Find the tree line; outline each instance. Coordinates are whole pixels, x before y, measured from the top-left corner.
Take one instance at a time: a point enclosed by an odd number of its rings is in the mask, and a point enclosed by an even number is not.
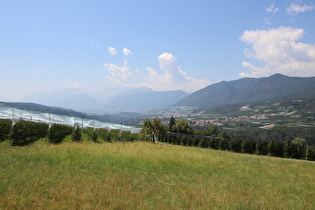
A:
[[[71,126],[60,124],[51,124],[51,125],[44,123],[25,121],[19,121],[12,126],[12,120],[0,120],[0,142],[5,140],[9,140],[12,146],[22,146],[31,144],[41,139],[49,142],[54,144],[58,144],[64,141],[69,141],[80,142],[84,140],[89,140],[98,143],[107,142],[130,141],[134,141],[139,140],[139,135],[130,131],[123,130],[102,128],[96,129],[89,127],[85,128],[81,128],[78,126]]]
[[[315,148],[307,145],[305,138],[297,137],[291,141],[279,142],[273,140],[267,141],[246,136],[231,136],[224,132],[219,132],[218,127],[214,125],[206,127],[203,131],[194,131],[189,125],[188,121],[184,119],[175,120],[172,116],[168,126],[164,125],[159,118],[149,119],[144,120],[142,128],[139,134],[128,131],[124,131],[116,129],[108,129],[104,128],[96,129],[88,127],[86,128],[81,128],[78,126],[70,126],[59,124],[48,124],[36,122],[20,121],[12,125],[12,120],[0,120],[0,142],[9,139],[12,146],[22,146],[31,144],[38,140],[43,139],[51,143],[56,144],[66,141],[80,142],[84,140],[89,140],[98,143],[106,142],[133,141],[150,141],[157,143],[158,141],[171,144],[187,146],[191,146],[243,153],[301,159],[315,160]]]
[[[158,141],[171,144],[187,146],[192,146],[204,148],[210,148],[220,150],[225,150],[235,152],[262,155],[266,155],[280,157],[300,159],[315,160],[315,148],[308,146],[305,139],[300,137],[296,137],[291,141],[279,142],[274,140],[266,141],[248,136],[244,135],[239,136],[235,135],[230,136],[224,131],[220,133],[216,125],[207,126],[203,131],[194,131],[189,125],[188,119],[181,119],[175,120],[172,116],[167,127],[159,118],[147,119],[143,121],[143,126],[140,133],[141,136],[146,136],[151,139],[151,141],[155,143]]]

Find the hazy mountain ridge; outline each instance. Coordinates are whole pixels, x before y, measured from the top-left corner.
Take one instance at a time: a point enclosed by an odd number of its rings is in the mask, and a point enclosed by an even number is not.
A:
[[[102,108],[105,110],[111,110],[115,112],[128,111],[128,112],[143,111],[148,111],[154,109],[159,109],[171,106],[189,94],[181,90],[173,91],[154,91],[149,89],[149,90],[140,91],[131,93],[123,94],[119,95],[115,97],[107,104]]]
[[[45,91],[41,91],[30,95],[21,99],[20,102],[28,102],[42,104],[48,106],[54,106],[77,110],[77,111],[81,111],[87,109],[92,109],[100,106],[101,104],[87,93],[79,89],[75,88],[70,88],[68,89],[61,89]]]
[[[231,81],[223,81],[206,87],[189,95],[174,105],[177,106],[195,106],[205,108],[210,108],[228,104],[239,104],[256,103],[275,100],[292,99],[315,98],[315,77],[291,77],[280,74],[276,74],[269,77],[259,78],[247,78]]]
[[[27,102],[36,103],[48,106],[54,106],[67,108],[82,112],[99,113],[99,114],[119,112],[131,112],[148,111],[154,109],[164,108],[172,105],[185,97],[189,94],[181,90],[173,91],[155,91],[149,88],[117,88],[113,90],[106,90],[106,89],[96,92],[85,91],[77,88],[64,89],[45,91],[41,91],[23,98],[18,102]]]

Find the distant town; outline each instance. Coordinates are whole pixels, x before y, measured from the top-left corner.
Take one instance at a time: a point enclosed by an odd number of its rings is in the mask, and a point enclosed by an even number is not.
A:
[[[268,105],[245,105],[239,108],[234,112],[226,114],[220,114],[212,112],[204,111],[197,111],[192,107],[189,108],[185,107],[179,107],[161,110],[154,114],[159,116],[163,119],[163,123],[166,124],[168,123],[168,119],[172,116],[175,118],[183,118],[188,119],[191,126],[202,126],[215,125],[222,126],[227,123],[240,122],[249,122],[253,124],[260,125],[260,128],[267,129],[273,127],[275,122],[280,125],[283,121],[292,123],[295,122],[299,122],[298,126],[315,127],[314,113],[308,111],[305,116],[305,114],[298,113],[296,108],[290,104],[290,106],[286,105],[282,105],[279,103],[275,103]],[[296,105],[303,103],[303,100],[291,100],[290,102]]]

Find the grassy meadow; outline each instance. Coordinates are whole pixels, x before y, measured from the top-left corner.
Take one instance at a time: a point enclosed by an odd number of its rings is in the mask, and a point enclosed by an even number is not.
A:
[[[146,142],[124,143],[105,143],[101,144],[89,143],[64,143],[55,145],[42,142],[22,147],[14,147],[4,144],[0,145],[0,209],[315,209],[315,162],[309,162],[253,155],[242,154],[190,147],[154,144]]]

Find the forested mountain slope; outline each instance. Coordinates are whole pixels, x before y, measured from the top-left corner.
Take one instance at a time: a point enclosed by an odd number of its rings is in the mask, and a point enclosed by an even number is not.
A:
[[[276,74],[269,77],[259,78],[245,78],[233,81],[223,81],[206,87],[189,95],[174,105],[177,106],[194,106],[208,108],[229,104],[245,104],[254,103],[277,100],[292,99],[296,99],[315,98],[315,77],[308,77],[304,78],[300,77],[291,77],[280,74]]]

